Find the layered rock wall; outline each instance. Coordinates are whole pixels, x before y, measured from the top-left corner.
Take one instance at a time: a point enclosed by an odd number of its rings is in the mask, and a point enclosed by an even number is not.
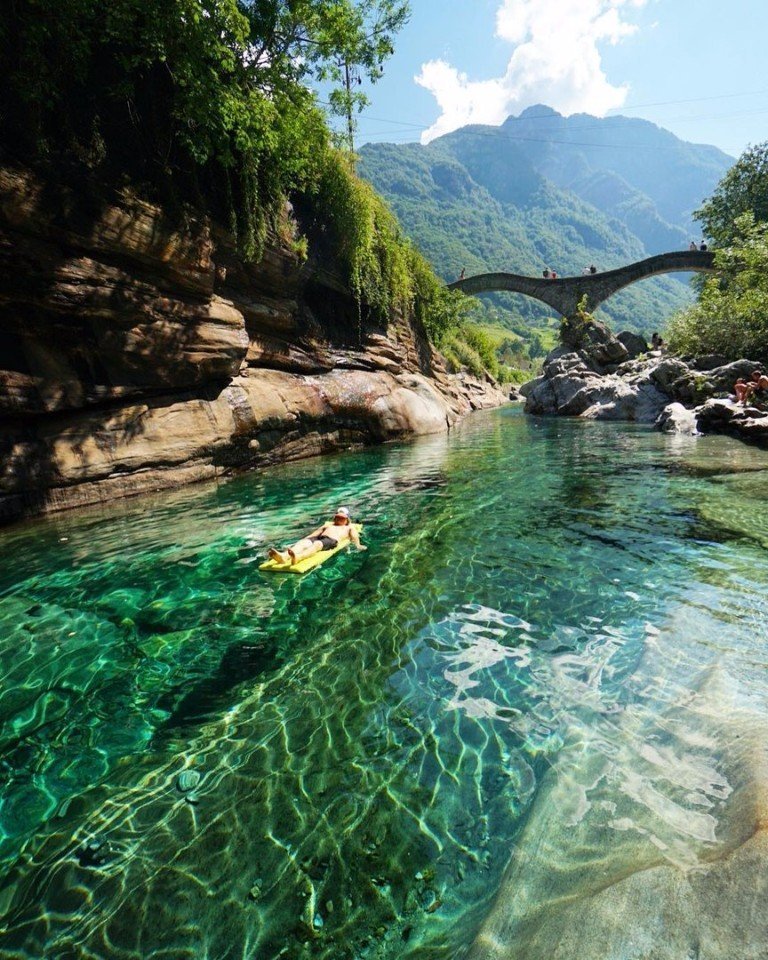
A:
[[[414,324],[395,316],[385,329],[366,322],[333,268],[302,262],[291,250],[290,238],[272,241],[258,264],[240,259],[230,238],[203,219],[171,217],[126,191],[105,196],[79,191],[51,190],[25,171],[0,170],[0,518],[7,519],[218,476],[228,471],[446,428],[471,409],[503,403],[504,397],[492,384],[447,374],[441,359]]]

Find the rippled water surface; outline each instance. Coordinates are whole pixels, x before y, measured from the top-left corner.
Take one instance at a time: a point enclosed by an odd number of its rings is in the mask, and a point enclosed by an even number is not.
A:
[[[509,409],[475,416],[449,436],[281,467],[231,481],[19,526],[0,535],[0,955],[4,957],[237,958],[457,958],[465,956],[492,905],[514,845],[535,818],[542,784],[569,783],[568,800],[548,834],[563,832],[557,855],[568,859],[567,835],[589,809],[601,812],[605,846],[642,860],[644,846],[681,868],[721,841],[723,805],[732,791],[720,744],[670,718],[715,670],[727,677],[734,710],[766,711],[768,455],[719,437],[684,442],[632,426],[529,419]],[[305,577],[262,574],[257,567],[267,546],[295,538],[344,502],[364,524],[368,552],[344,552]],[[520,902],[540,899],[534,870]],[[580,861],[577,883],[594,882]]]

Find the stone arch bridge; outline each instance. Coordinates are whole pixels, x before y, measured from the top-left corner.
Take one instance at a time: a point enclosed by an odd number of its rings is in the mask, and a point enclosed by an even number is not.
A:
[[[588,275],[550,279],[529,277],[507,273],[489,273],[472,276],[449,284],[449,289],[458,289],[467,294],[502,291],[520,293],[542,301],[565,317],[574,317],[581,298],[587,296],[587,309],[591,312],[616,292],[638,281],[651,276],[673,272],[710,272],[714,270],[714,256],[712,252],[696,250],[659,254],[617,269]]]

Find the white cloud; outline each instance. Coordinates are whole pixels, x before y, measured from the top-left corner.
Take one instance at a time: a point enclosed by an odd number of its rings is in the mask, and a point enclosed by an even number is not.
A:
[[[515,46],[503,78],[475,82],[441,59],[425,63],[415,81],[434,95],[441,110],[441,117],[421,135],[424,143],[469,123],[500,124],[509,116],[537,103],[544,103],[566,115],[583,111],[600,116],[624,103],[629,88],[610,84],[603,70],[599,44],[616,45],[639,29],[627,17],[633,8],[643,7],[648,0],[502,0],[496,16],[496,35]]]

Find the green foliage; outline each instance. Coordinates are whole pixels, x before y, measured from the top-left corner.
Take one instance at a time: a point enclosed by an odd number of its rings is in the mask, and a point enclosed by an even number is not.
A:
[[[412,280],[408,266],[408,254],[396,220],[370,186],[355,175],[351,159],[337,150],[327,152],[316,195],[317,206],[328,219],[333,232],[334,248],[344,267],[356,297],[367,304],[378,318],[384,318],[394,309],[406,310],[412,297]]]
[[[697,304],[673,318],[668,330],[669,347],[676,353],[699,355],[709,353],[720,354],[731,360],[744,357],[768,363],[768,222],[756,223],[752,211],[739,215],[734,224],[731,244],[715,251],[715,263],[718,273],[705,281]]]
[[[530,340],[528,348],[528,353],[531,360],[533,360],[544,357],[548,351],[545,347],[541,336],[535,331],[533,331],[530,336]]]
[[[466,367],[474,376],[483,377],[486,373],[497,379],[507,383],[511,372],[509,368],[500,366],[497,351],[497,343],[489,332],[471,323],[463,322],[445,336],[441,348],[454,372]]]
[[[715,263],[718,274],[699,283],[699,303],[675,316],[668,330],[670,347],[678,353],[718,353],[731,359],[746,357],[766,361],[768,357],[768,193],[768,142],[747,149],[720,181],[713,194],[696,213],[706,232],[716,242]]]
[[[484,368],[494,376],[498,376],[499,365],[494,344],[489,336],[477,326],[470,324],[464,324],[459,331],[462,339],[479,357]]]
[[[337,150],[328,150],[324,157],[322,173],[314,194],[315,206],[321,211],[330,231],[333,248],[339,258],[357,299],[379,322],[385,322],[393,312],[414,316],[434,342],[440,345],[448,333],[460,325],[472,301],[457,291],[451,291],[441,282],[425,259],[404,235],[396,218],[370,185],[356,175],[352,157]]]
[[[352,158],[333,149],[325,119],[307,85],[310,78],[345,85],[331,97],[332,106],[351,111],[346,74],[377,80],[392,49],[392,36],[408,19],[407,0],[159,0],[151,4],[144,0],[10,0],[12,10],[0,20],[0,140],[13,147],[13,159],[46,166],[50,176],[75,166],[107,178],[136,182],[163,200],[191,201],[230,225],[245,256],[257,257],[271,226],[302,260],[309,256],[308,239],[287,231],[281,215],[288,196],[309,198],[314,207],[314,237],[328,237],[361,308],[385,323],[393,312],[416,317],[437,343],[460,325],[470,302],[460,294],[448,291],[425,260],[404,237],[396,219],[369,184],[356,177]]]
[[[12,157],[26,163],[48,163],[49,173],[63,174],[74,165],[150,186],[164,199],[201,201],[235,230],[246,255],[255,256],[289,192],[309,188],[316,182],[330,141],[327,125],[306,83],[311,76],[334,79],[339,61],[374,78],[380,75],[382,61],[392,52],[391,35],[405,20],[408,5],[392,0],[158,0],[152,4],[142,0],[9,0],[10,8],[0,20],[0,140]]]
[[[587,310],[587,296],[583,295],[577,306],[575,315],[567,318],[562,318],[560,326],[560,340],[563,344],[576,347],[580,345],[590,325],[594,322],[594,318]]]
[[[470,344],[466,343],[459,333],[453,333],[447,339],[445,346],[445,355],[455,373],[465,369],[475,377],[482,378],[486,372],[483,361],[479,354],[474,350]]]
[[[501,366],[498,379],[502,383],[509,383],[518,385],[531,380],[534,375],[530,369],[522,369],[514,367]]]
[[[742,214],[751,213],[757,223],[768,220],[768,141],[759,145],[748,148],[720,181],[712,195],[695,214],[702,225],[707,236],[711,237],[717,246],[724,246],[739,241],[742,232],[737,223]]]
[[[431,266],[413,246],[409,246],[411,255],[410,261],[414,279],[414,302],[416,317],[423,325],[432,341],[440,346],[450,331],[461,325],[471,305],[471,301],[459,291],[448,290],[435,274]]]

